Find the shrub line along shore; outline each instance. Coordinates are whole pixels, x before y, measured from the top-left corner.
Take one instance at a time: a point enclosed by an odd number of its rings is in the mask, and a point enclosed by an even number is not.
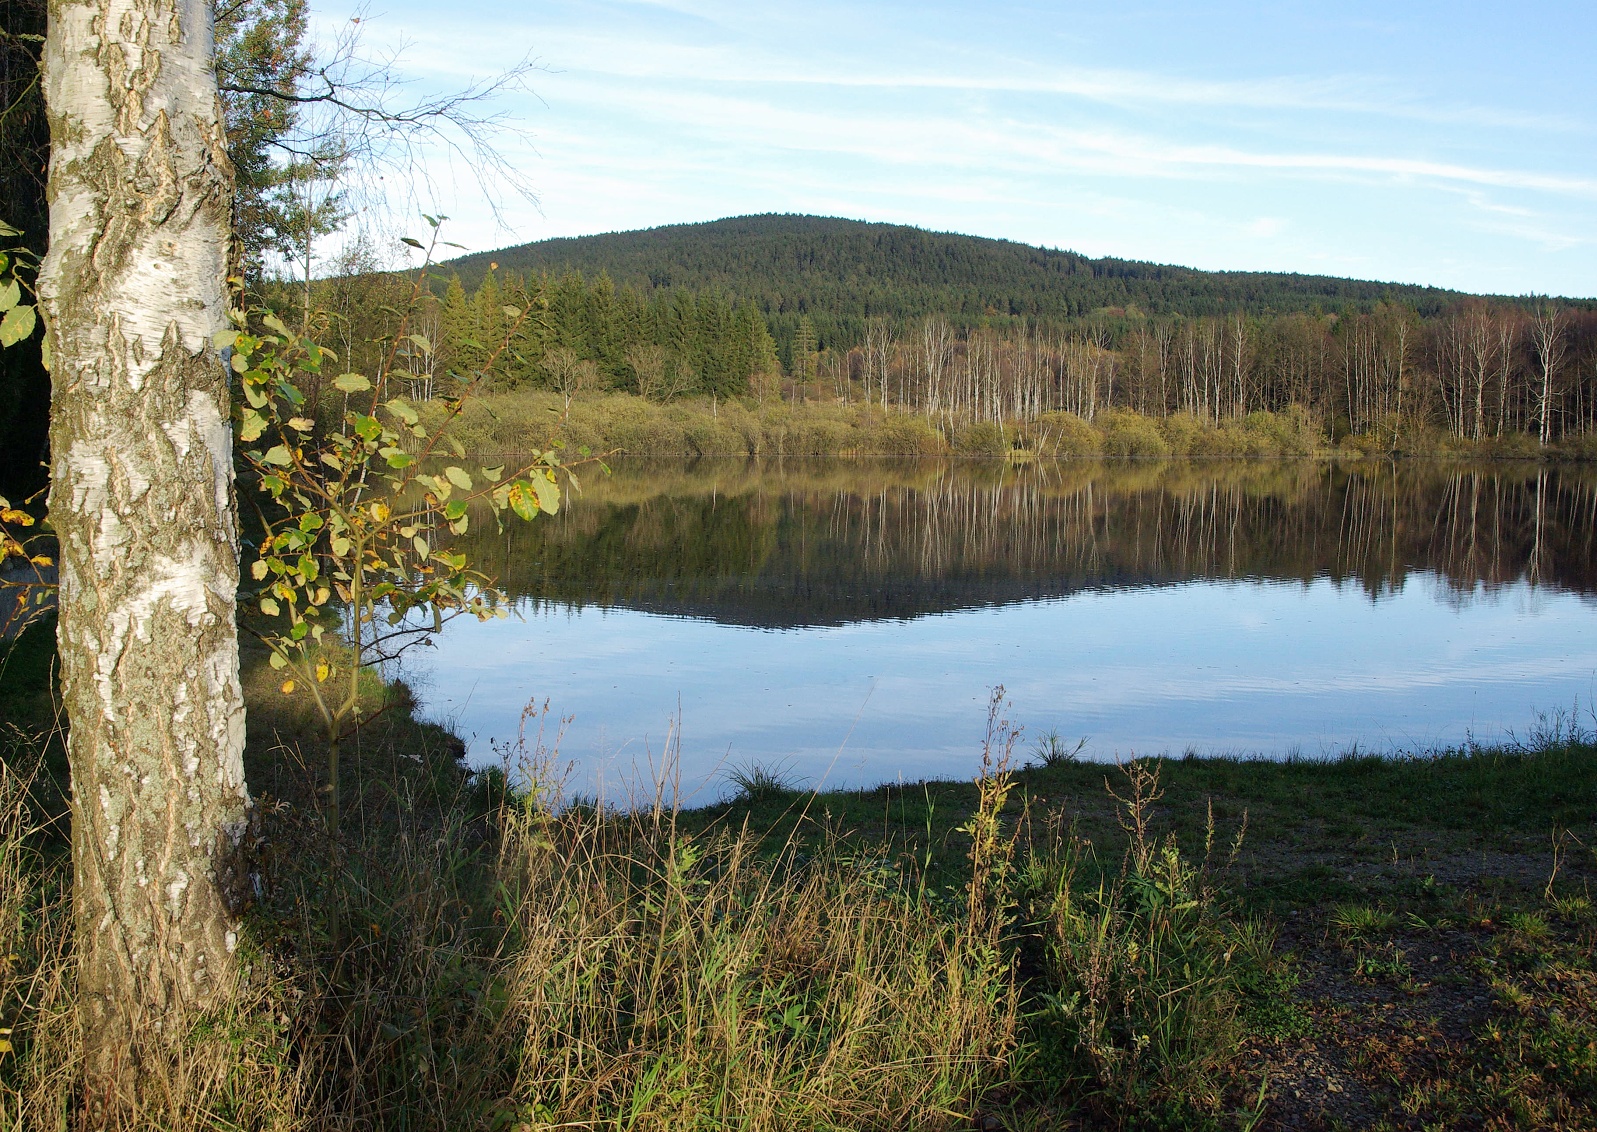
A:
[[[581,395],[567,400],[551,392],[527,391],[486,395],[468,402],[452,429],[457,440],[476,453],[528,451],[557,441],[570,451],[616,452],[640,456],[925,456],[1206,459],[1423,457],[1597,460],[1597,435],[1577,434],[1545,447],[1529,434],[1513,433],[1472,442],[1435,428],[1402,421],[1380,431],[1332,438],[1306,411],[1258,412],[1217,422],[1182,413],[1155,419],[1122,408],[1100,412],[1090,422],[1072,413],[1054,412],[1026,421],[970,421],[858,404],[765,402],[696,398],[662,405],[628,393]]]

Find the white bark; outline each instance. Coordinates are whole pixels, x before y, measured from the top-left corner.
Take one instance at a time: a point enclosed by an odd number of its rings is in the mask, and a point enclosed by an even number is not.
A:
[[[228,856],[248,806],[242,768],[243,720],[235,622],[238,545],[234,514],[227,380],[211,336],[225,326],[231,180],[213,72],[210,10],[204,0],[51,0],[43,82],[51,124],[50,245],[41,274],[41,294],[53,347],[51,516],[60,538],[60,650],[72,777],[79,983],[91,1097],[136,1089],[150,1044],[179,1036],[186,1012],[213,1004],[230,989],[236,929],[228,909]]]

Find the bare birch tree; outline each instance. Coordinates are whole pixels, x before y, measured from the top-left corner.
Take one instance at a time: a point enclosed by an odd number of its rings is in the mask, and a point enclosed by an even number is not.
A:
[[[212,20],[205,0],[51,0],[43,79],[51,130],[49,250],[41,273],[41,295],[53,346],[51,517],[61,544],[59,650],[73,793],[74,904],[87,1096],[100,1105],[135,1092],[164,1045],[182,1037],[187,1012],[213,1005],[232,988],[236,938],[222,867],[248,806],[242,763],[244,725],[235,622],[238,563],[227,380],[212,338],[226,324],[231,176],[212,65]]]
[[[1542,445],[1551,441],[1551,408],[1555,396],[1554,383],[1565,353],[1564,330],[1565,315],[1562,308],[1543,302],[1538,307],[1531,321],[1531,333],[1541,377],[1538,401],[1539,437]]]

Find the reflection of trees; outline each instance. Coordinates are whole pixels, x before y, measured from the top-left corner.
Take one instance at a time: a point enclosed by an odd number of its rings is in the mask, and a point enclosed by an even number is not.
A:
[[[477,559],[515,595],[561,602],[626,605],[756,625],[830,624],[1069,594],[1085,588],[1173,583],[1195,579],[1331,580],[1356,583],[1373,597],[1401,586],[1413,571],[1438,575],[1461,596],[1521,579],[1589,594],[1596,590],[1597,477],[1586,471],[1419,463],[1331,466],[1307,463],[1102,465],[1052,462],[1027,465],[821,461],[627,466],[590,485],[557,520],[478,539]]]

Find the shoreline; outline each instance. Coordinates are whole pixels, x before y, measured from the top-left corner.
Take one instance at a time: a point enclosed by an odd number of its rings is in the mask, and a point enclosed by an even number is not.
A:
[[[661,404],[627,393],[579,395],[568,400],[549,392],[489,393],[467,402],[452,431],[468,451],[483,454],[534,450],[560,443],[567,451],[666,457],[973,457],[1030,460],[1053,458],[1121,460],[1232,460],[1265,459],[1367,460],[1422,459],[1581,462],[1597,460],[1597,434],[1576,434],[1544,447],[1532,435],[1515,433],[1478,440],[1463,439],[1421,422],[1393,422],[1376,433],[1332,438],[1306,411],[1262,412],[1212,422],[1183,414],[1150,418],[1126,409],[1105,410],[1089,421],[1061,411],[1025,421],[972,421],[854,403],[692,399]],[[422,403],[423,416],[439,414],[437,403]]]

